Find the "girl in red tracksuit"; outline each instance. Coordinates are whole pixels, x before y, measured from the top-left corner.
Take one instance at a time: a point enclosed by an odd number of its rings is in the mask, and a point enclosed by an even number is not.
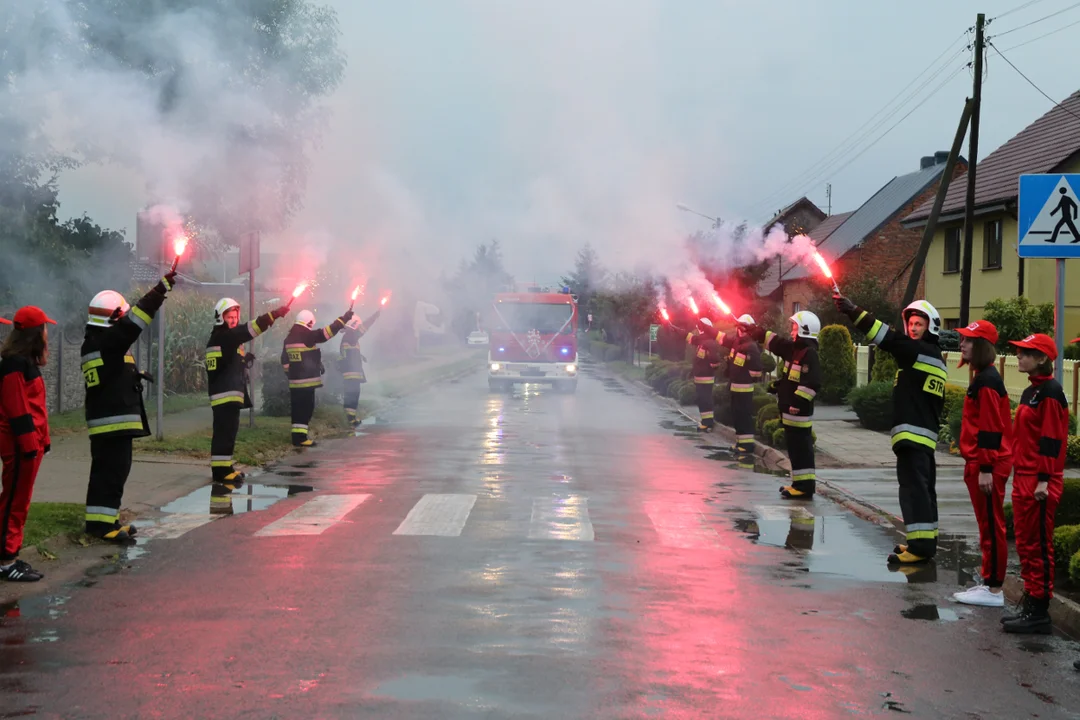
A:
[[[1016,413],[1014,428],[1014,475],[1012,496],[1016,545],[1021,562],[1021,574],[1024,584],[1024,597],[1019,613],[1006,617],[1003,621],[1005,632],[1050,634],[1051,622],[1048,611],[1053,592],[1054,558],[1053,536],[1055,512],[1063,491],[1063,480],[1068,428],[1068,404],[1063,388],[1053,377],[1053,362],[1057,355],[1054,340],[1045,334],[1035,334],[1011,343],[1018,348],[1018,368],[1029,375],[1031,385],[1024,391]]]
[[[957,331],[961,336],[962,365],[969,362],[976,371],[964,400],[961,432],[959,440],[961,454],[966,461],[964,475],[979,526],[982,557],[981,584],[953,595],[956,601],[966,604],[991,607],[1004,607],[1003,589],[1008,553],[1003,505],[1006,484],[1012,469],[1012,421],[1010,400],[1004,383],[994,363],[996,356],[994,348],[999,336],[996,327],[988,321],[981,320]]]
[[[3,464],[0,498],[0,580],[19,582],[36,582],[44,577],[27,563],[17,559],[21,546],[35,479],[43,456],[50,446],[45,386],[39,369],[46,364],[48,354],[46,323],[54,323],[37,307],[24,307],[14,315],[14,328],[0,351],[0,454]]]

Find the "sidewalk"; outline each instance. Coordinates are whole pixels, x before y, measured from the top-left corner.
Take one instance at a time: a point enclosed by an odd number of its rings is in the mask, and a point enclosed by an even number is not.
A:
[[[139,455],[139,440],[134,443],[135,458],[124,495],[124,508],[139,513],[156,508],[209,482],[209,458],[203,460],[177,456]],[[33,502],[54,502],[85,503],[89,473],[89,440],[84,432],[54,438],[49,456],[43,462],[35,485]],[[481,353],[474,349],[463,349],[459,352],[452,352],[404,365],[371,366],[369,372],[376,381],[368,384],[362,397],[387,399],[392,395],[399,395],[423,382],[414,378],[437,379],[441,370],[464,365],[473,360],[479,365]],[[183,435],[212,427],[212,413],[208,405],[164,416],[163,425],[166,436]],[[156,430],[156,420],[150,407],[150,424],[152,432]],[[243,426],[247,416],[244,412],[241,419]]]
[[[865,429],[859,425],[858,417],[849,407],[819,405],[814,408],[814,430],[817,435],[817,449],[829,455],[845,466],[868,467],[895,467],[895,460],[889,435]],[[938,451],[936,457],[938,467],[961,467],[965,464],[962,458]]]

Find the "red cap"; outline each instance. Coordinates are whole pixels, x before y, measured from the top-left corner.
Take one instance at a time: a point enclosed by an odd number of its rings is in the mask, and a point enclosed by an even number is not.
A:
[[[0,324],[8,325],[12,325],[12,321],[2,317],[0,317]]]
[[[19,309],[14,316],[14,326],[21,329],[28,329],[37,327],[46,324],[56,324],[56,321],[49,318],[44,311],[35,306],[26,306]]]
[[[1051,361],[1057,359],[1057,349],[1054,340],[1046,334],[1037,333],[1029,336],[1019,341],[1010,341],[1010,344],[1020,348],[1032,349],[1040,352],[1047,356]]]
[[[997,344],[999,337],[996,327],[990,322],[986,320],[980,320],[972,323],[965,328],[958,328],[957,331],[961,336],[972,338],[981,338],[986,340],[995,345]]]

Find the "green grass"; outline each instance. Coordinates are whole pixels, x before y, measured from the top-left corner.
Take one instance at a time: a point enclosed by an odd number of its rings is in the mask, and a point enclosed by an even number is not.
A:
[[[425,381],[438,381],[465,371],[471,368],[479,369],[482,365],[479,355],[460,360],[434,369],[431,375],[424,378]],[[371,384],[371,392],[389,397],[399,397],[408,393],[415,386],[415,381],[409,377],[394,381],[378,381]]]
[[[37,502],[31,503],[23,543],[24,547],[32,547],[48,539],[63,535],[81,535],[84,529],[85,505],[80,503]]]
[[[237,463],[252,466],[260,466],[286,455],[291,451],[291,418],[285,417],[256,416],[256,428],[248,428],[246,422],[241,423],[233,455]],[[135,447],[136,453],[180,455],[197,458],[209,457],[212,431],[208,428],[203,430],[158,440],[150,438],[136,441]],[[310,428],[314,438],[319,439],[345,435],[349,430],[340,405],[317,407]],[[366,417],[371,411],[372,405],[362,400],[358,412],[359,417]]]
[[[86,431],[84,408],[81,407],[73,410],[51,414],[49,419],[50,435],[55,436],[61,436]],[[207,405],[209,401],[207,395],[203,393],[195,393],[167,396],[164,401],[164,413],[169,414],[176,413]],[[150,413],[153,407],[148,407]]]
[[[636,366],[624,361],[615,361],[606,363],[608,368],[617,374],[631,379],[644,381],[645,377],[645,367]]]

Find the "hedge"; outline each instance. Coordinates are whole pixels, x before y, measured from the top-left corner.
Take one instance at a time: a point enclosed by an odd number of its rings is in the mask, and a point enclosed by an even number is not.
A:
[[[774,433],[770,437],[770,443],[773,447],[781,449],[786,448],[786,441],[785,430],[782,425],[772,432]],[[812,437],[813,443],[816,447],[816,432],[812,431]]]
[[[884,431],[891,429],[893,416],[893,404],[892,399],[893,387],[891,383],[878,381],[870,383],[864,386],[856,388],[850,392],[847,399],[863,427],[871,430]]]
[[[886,351],[875,348],[875,358],[871,376],[871,382],[885,382],[892,383],[898,370],[898,367],[894,357]]]
[[[760,437],[765,437],[763,428],[765,423],[770,420],[780,418],[781,414],[777,405],[773,404],[761,408],[758,412],[756,423],[757,432]]]
[[[763,352],[761,356],[762,367],[763,373],[763,377],[770,375],[775,372],[777,366],[777,362],[771,354]]]
[[[261,414],[280,417],[289,416],[291,412],[291,403],[287,376],[278,358],[264,360],[261,365],[262,387],[262,403]]]
[[[687,406],[696,405],[696,386],[694,382],[690,381],[684,381],[684,384],[680,388],[679,393],[677,398],[680,405]]]
[[[1068,438],[1067,449],[1067,463],[1074,465],[1080,465],[1080,436],[1072,435]]]
[[[1080,551],[1080,525],[1067,525],[1055,528],[1053,542],[1056,564],[1060,567],[1067,567],[1069,562],[1073,555]]]
[[[827,404],[836,404],[841,402],[856,385],[856,363],[854,355],[854,347],[848,329],[841,325],[829,325],[821,329],[818,338],[821,369],[821,387],[817,395],[817,401]]]
[[[1073,555],[1069,565],[1069,577],[1071,582],[1075,585],[1080,585],[1080,552]]]
[[[954,409],[958,408],[962,411],[964,400],[966,396],[967,388],[959,385],[948,383],[945,387],[944,404],[942,414],[942,418],[947,418]]]
[[[753,398],[753,403],[755,414],[760,413],[760,410],[764,407],[776,405],[776,397],[765,392],[759,392],[755,391]]]
[[[779,418],[775,418],[765,422],[763,426],[761,434],[763,437],[771,439],[775,433],[777,429],[782,427],[782,420]]]

